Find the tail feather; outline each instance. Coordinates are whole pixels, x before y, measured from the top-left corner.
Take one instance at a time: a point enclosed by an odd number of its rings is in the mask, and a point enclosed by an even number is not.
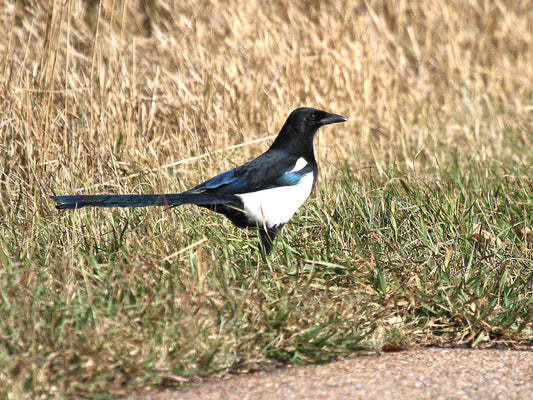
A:
[[[203,205],[230,204],[234,202],[234,195],[218,195],[210,193],[182,193],[180,194],[160,194],[138,195],[83,195],[61,196],[50,196],[57,203],[55,208],[62,209],[76,209],[84,207],[133,207],[156,206],[165,206],[189,204]]]

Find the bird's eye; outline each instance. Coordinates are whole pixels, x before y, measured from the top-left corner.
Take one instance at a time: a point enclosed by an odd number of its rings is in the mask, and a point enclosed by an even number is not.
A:
[[[317,117],[317,115],[313,113],[314,114],[309,115],[308,120],[311,121],[316,121]]]

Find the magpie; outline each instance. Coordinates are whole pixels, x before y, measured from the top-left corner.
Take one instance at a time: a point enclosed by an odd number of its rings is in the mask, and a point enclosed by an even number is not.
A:
[[[310,195],[317,181],[318,170],[314,152],[313,139],[318,129],[322,126],[347,121],[343,116],[305,107],[294,110],[289,116],[275,140],[267,151],[255,159],[243,165],[222,173],[180,194],[112,195],[88,195],[50,196],[56,203],[56,209],[76,209],[84,207],[120,207],[171,206],[193,204],[224,215],[237,227],[259,229],[263,251],[268,255],[271,251],[275,237],[297,210]]]

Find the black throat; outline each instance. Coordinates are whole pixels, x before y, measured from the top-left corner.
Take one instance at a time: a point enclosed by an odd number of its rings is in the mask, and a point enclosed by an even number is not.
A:
[[[290,124],[286,123],[273,143],[270,148],[272,150],[278,150],[297,157],[302,157],[312,164],[316,164],[314,153],[314,147],[313,142],[317,129],[311,129],[302,133],[295,130]]]

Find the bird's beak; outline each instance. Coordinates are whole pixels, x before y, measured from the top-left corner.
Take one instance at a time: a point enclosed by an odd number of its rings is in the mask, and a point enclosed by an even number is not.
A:
[[[335,123],[346,122],[347,120],[346,118],[340,115],[327,113],[324,117],[320,119],[321,126],[322,125],[332,124]]]

